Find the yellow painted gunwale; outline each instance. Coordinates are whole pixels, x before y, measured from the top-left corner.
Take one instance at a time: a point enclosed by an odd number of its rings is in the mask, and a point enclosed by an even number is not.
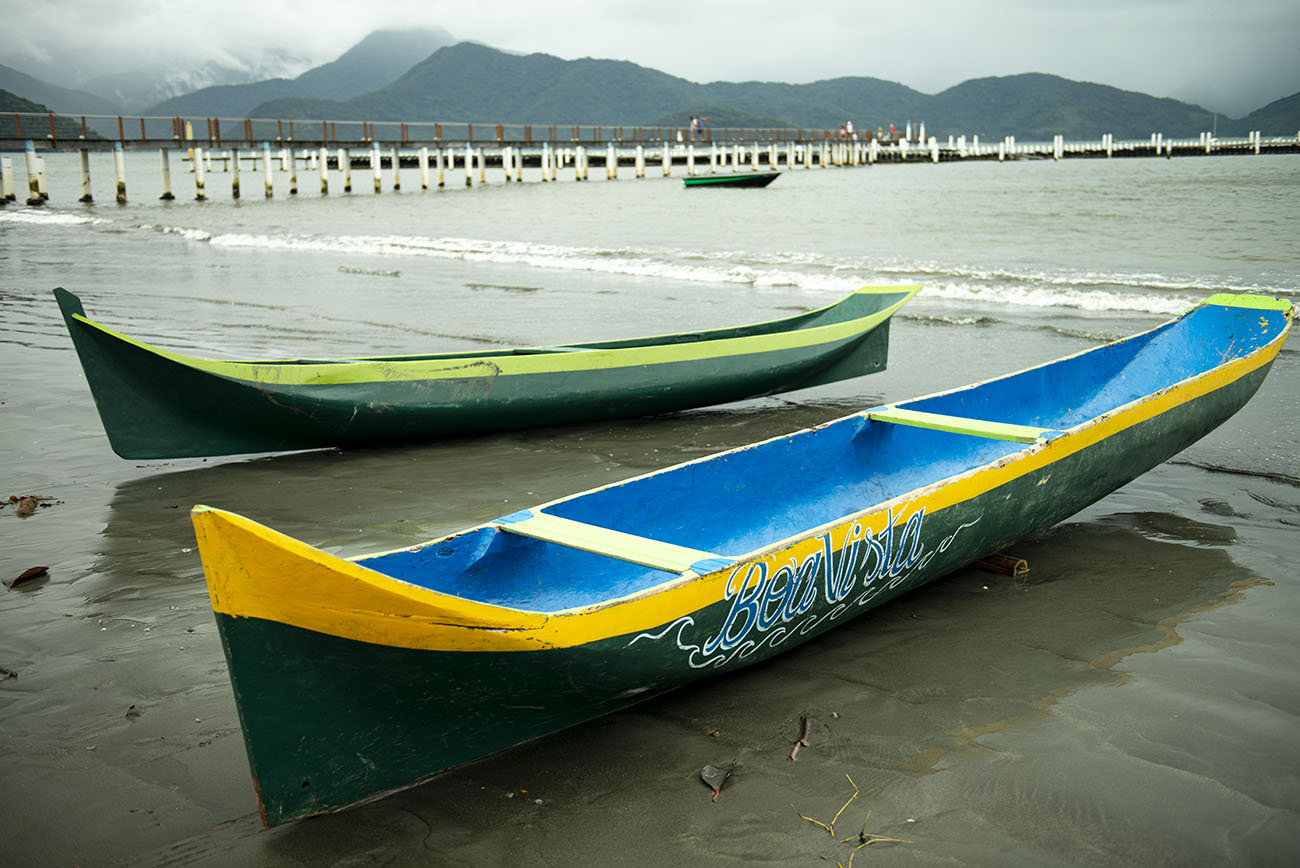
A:
[[[475,357],[356,360],[343,359],[325,364],[231,361],[198,358],[162,349],[116,331],[78,313],[72,316],[79,322],[174,363],[222,377],[263,385],[328,385],[358,383],[416,381],[491,376],[516,376],[546,373],[566,373],[698,361],[748,353],[801,348],[842,340],[874,328],[887,320],[920,290],[920,286],[864,287],[820,311],[842,303],[854,295],[905,293],[901,299],[882,311],[845,322],[769,334],[624,348],[599,348],[557,353],[543,352]]]
[[[194,507],[194,519],[214,611],[236,617],[256,617],[348,639],[410,649],[445,651],[518,651],[573,647],[662,625],[724,599],[726,587],[737,567],[765,560],[773,566],[804,557],[821,545],[817,537],[828,532],[837,551],[854,523],[880,534],[891,515],[896,525],[923,507],[928,516],[973,498],[1076,453],[1141,422],[1228,385],[1273,361],[1293,325],[1289,320],[1276,337],[1257,351],[1130,403],[1066,431],[1054,440],[1035,443],[983,466],[912,491],[743,556],[736,565],[701,576],[689,572],[633,595],[581,608],[548,613],[531,612],[465,600],[396,580],[346,559],[335,557],[242,517],[203,506]]]

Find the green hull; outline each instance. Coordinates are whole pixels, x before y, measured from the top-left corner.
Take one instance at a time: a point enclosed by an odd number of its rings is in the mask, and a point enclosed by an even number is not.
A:
[[[795,618],[774,618],[782,599],[765,597],[758,609],[725,599],[652,628],[567,648],[497,653],[413,650],[339,638],[259,618],[217,615],[265,821],[270,825],[338,807],[615,710],[697,680],[744,667],[780,653],[882,603],[1063,520],[1195,442],[1242,407],[1265,379],[1267,364],[1233,382],[1134,425],[1051,463],[1016,474],[1007,483],[900,524],[877,536],[875,556],[846,547],[828,553],[783,597],[788,608],[798,596],[808,605]]]
[[[738,173],[721,175],[707,175],[691,176],[684,179],[684,187],[738,187],[755,188],[767,186],[779,176],[780,172],[768,171],[766,172]]]
[[[660,413],[756,397],[883,371],[888,358],[888,315],[916,291],[907,288],[894,292],[860,292],[837,305],[785,321],[689,335],[477,354],[342,360],[335,362],[211,362],[164,353],[86,320],[76,297],[60,289],[56,293],[113,450],[125,459],[173,458],[369,444]]]

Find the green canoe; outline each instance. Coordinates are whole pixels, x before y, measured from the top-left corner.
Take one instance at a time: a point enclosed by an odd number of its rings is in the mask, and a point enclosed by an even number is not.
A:
[[[781,172],[772,171],[759,172],[699,175],[684,178],[684,186],[689,187],[764,187],[770,184]]]
[[[920,287],[866,287],[827,307],[783,319],[743,326],[653,337],[478,352],[356,358],[231,361],[194,358],[151,346],[88,319],[77,296],[61,288],[54,290],[113,450],[128,459],[174,458],[368,444],[669,412],[818,385],[885,370],[889,319]]]

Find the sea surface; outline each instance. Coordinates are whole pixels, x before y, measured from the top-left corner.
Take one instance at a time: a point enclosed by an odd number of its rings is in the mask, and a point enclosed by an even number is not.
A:
[[[1037,161],[793,170],[764,190],[685,189],[675,176],[546,182],[506,183],[499,172],[467,189],[462,170],[427,192],[409,168],[398,193],[355,170],[353,195],[300,167],[297,197],[277,169],[273,200],[246,167],[239,202],[219,166],[207,177],[208,201],[198,202],[185,163],[171,162],[176,201],[161,202],[156,154],[128,154],[128,205],[114,204],[110,158],[94,154],[94,204],[81,205],[76,155],[47,156],[49,204],[0,208],[0,496],[50,497],[30,518],[0,507],[0,580],[46,565],[49,576],[0,592],[0,668],[0,743],[0,864],[7,866],[717,865],[1056,866],[1294,866],[1300,844],[1300,336],[1292,336],[1255,400],[1216,432],[1078,515],[1010,551],[1032,567],[1017,579],[967,568],[775,659],[530,744],[361,807],[262,831],[233,698],[187,513],[198,502],[232,510],[346,556],[408,545],[563,495],[898,400],[1017,370],[1158,325],[1216,291],[1253,292],[1300,301],[1300,160],[1293,156]],[[555,343],[696,329],[777,317],[827,304],[859,286],[921,283],[924,289],[894,320],[888,371],[834,385],[655,418],[523,431],[392,448],[141,462],[111,452],[50,289],[79,293],[90,316],[129,335],[185,353],[227,358],[390,354]],[[699,771],[737,763],[715,803]],[[809,745],[787,759],[806,715]],[[862,832],[904,840],[860,845]]]

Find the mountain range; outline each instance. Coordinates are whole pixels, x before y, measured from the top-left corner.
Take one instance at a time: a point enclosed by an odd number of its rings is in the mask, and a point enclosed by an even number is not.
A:
[[[978,135],[992,140],[1009,134],[1028,141],[1060,134],[1072,140],[1097,138],[1105,132],[1120,138],[1143,138],[1154,132],[1182,138],[1213,130],[1222,137],[1259,130],[1268,135],[1295,135],[1300,128],[1300,92],[1236,120],[1184,102],[1040,73],[972,79],[936,94],[926,94],[897,82],[861,76],[798,84],[750,81],[697,83],[625,61],[585,58],[569,61],[546,54],[513,54],[472,42],[457,42],[446,31],[388,31],[375,31],[337,59],[295,77],[205,87],[152,104],[138,113],[153,116],[359,120],[430,120],[525,124],[596,124],[608,126],[683,126],[693,114],[707,117],[710,126],[836,128],[846,120],[868,129],[924,121],[930,135]],[[58,111],[73,114],[117,114],[124,109],[99,95],[58,87],[0,65],[0,88]]]

